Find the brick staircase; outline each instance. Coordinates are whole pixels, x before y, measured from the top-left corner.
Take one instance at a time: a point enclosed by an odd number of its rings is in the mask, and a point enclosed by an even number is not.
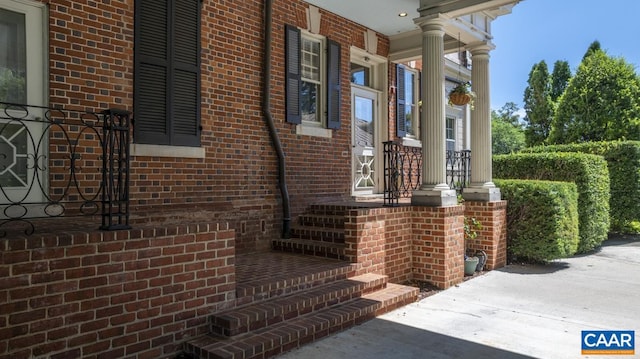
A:
[[[185,345],[185,351],[200,359],[211,359],[232,358],[236,359],[269,358],[361,323],[378,315],[415,301],[418,293],[417,288],[388,283],[386,276],[374,274],[354,275],[353,267],[349,263],[283,253],[286,262],[308,259],[315,261],[304,272],[292,273],[287,277],[281,274],[269,282],[255,283],[239,287],[237,303],[247,303],[231,310],[211,315],[210,334],[190,341]],[[334,267],[313,267],[321,261]]]
[[[273,249],[281,251],[344,260],[345,237],[344,233],[345,213],[353,207],[342,205],[312,205],[309,210],[298,218],[298,222],[292,225],[290,239],[278,239],[273,241]]]
[[[420,291],[416,288],[389,283],[387,276],[370,273],[355,275],[356,266],[344,261],[344,231],[345,215],[351,207],[346,205],[313,205],[292,228],[292,239],[273,241],[274,252],[242,256],[237,256],[236,271],[237,282],[236,308],[211,315],[209,334],[185,343],[185,352],[199,359],[234,359],[269,358],[361,323],[376,316],[415,301]]]

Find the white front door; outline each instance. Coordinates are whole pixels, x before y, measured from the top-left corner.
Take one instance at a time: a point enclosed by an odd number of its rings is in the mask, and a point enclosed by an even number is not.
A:
[[[353,156],[352,160],[353,166],[353,182],[352,187],[353,195],[363,195],[376,193],[379,180],[379,170],[377,150],[376,146],[379,135],[377,130],[379,118],[378,99],[379,95],[377,91],[362,87],[352,85],[352,134]]]
[[[44,109],[24,106],[1,105],[0,113],[0,203],[4,204],[1,209],[0,218],[19,218],[35,215],[27,212],[34,206],[27,205],[19,206],[6,206],[6,204],[43,202],[47,187],[46,164],[43,154],[47,153],[47,139],[43,137],[43,126],[42,122],[27,121],[37,118],[44,118]],[[46,82],[45,57],[44,5],[36,2],[7,0],[0,0],[0,102],[41,106],[45,105]]]

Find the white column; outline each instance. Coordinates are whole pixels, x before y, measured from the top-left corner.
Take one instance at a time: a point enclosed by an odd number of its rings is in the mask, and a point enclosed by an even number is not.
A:
[[[430,16],[416,19],[416,23],[422,28],[422,77],[421,88],[424,95],[423,102],[423,109],[420,114],[422,150],[422,184],[420,190],[412,192],[412,204],[434,206],[446,206],[458,204],[455,190],[450,189],[446,182],[446,139],[445,110],[446,102],[444,68],[444,20],[437,16]]]
[[[489,53],[494,47],[490,42],[480,42],[467,45],[472,55],[472,66],[471,75],[472,89],[476,95],[474,103],[474,108],[471,112],[471,184],[463,190],[463,197],[468,200],[487,201],[497,201],[501,199],[500,191],[492,181],[492,146],[490,96]]]

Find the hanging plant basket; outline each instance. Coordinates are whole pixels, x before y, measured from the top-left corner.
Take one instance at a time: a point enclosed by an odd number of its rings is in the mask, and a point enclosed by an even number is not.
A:
[[[449,100],[452,104],[456,105],[461,106],[465,105],[471,102],[472,98],[470,94],[464,93],[451,93],[449,96]]]
[[[475,93],[471,89],[470,83],[460,83],[449,92],[448,99],[448,104],[453,105],[461,106],[469,104],[473,110],[473,104],[475,97]]]

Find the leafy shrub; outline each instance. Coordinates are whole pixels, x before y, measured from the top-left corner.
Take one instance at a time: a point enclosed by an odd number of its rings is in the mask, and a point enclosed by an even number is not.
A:
[[[531,180],[495,180],[496,185],[500,187],[503,198],[508,201],[507,210],[507,244],[509,257],[534,261],[538,262],[571,256],[576,253],[579,242],[578,217],[578,194],[576,184],[568,182],[536,181]]]
[[[523,153],[494,156],[493,163],[494,177],[505,179],[528,179],[573,182],[576,184],[578,192],[578,205],[580,242],[578,246],[578,252],[583,253],[597,248],[607,237],[610,223],[609,216],[609,175],[606,162],[602,156],[579,153],[570,153],[535,153],[529,154]]]
[[[609,142],[591,142],[563,145],[541,146],[526,149],[525,152],[580,152],[603,156],[607,162],[610,176],[610,212],[611,230],[624,233],[640,233],[640,141],[611,141]]]

